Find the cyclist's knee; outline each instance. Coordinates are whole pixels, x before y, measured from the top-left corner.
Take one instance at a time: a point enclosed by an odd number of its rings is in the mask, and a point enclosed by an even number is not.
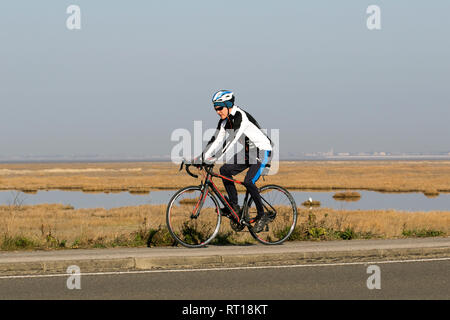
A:
[[[246,188],[250,188],[249,187],[251,188],[256,186],[255,185],[251,179],[246,179],[248,178],[244,179],[243,184]]]

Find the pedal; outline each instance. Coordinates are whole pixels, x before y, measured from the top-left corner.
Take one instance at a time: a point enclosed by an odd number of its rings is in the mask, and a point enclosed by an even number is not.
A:
[[[268,216],[270,222],[274,221],[274,220],[276,217],[276,212],[270,212],[269,211]]]

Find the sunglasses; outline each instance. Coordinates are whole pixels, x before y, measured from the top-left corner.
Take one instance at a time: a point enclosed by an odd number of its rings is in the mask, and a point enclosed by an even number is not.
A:
[[[215,111],[220,111],[224,110],[222,109],[226,107],[223,106],[218,106],[220,107],[215,108],[214,107]]]

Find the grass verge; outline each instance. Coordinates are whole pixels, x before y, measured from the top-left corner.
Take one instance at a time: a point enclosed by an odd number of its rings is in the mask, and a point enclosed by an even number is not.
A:
[[[173,246],[174,242],[166,227],[165,215],[166,205],[146,205],[109,209],[76,209],[72,207],[58,204],[46,204],[29,206],[21,205],[0,206],[0,249],[4,251],[11,250],[55,250],[77,248],[96,248]],[[290,239],[292,241],[305,241],[372,239],[376,238],[387,239],[413,237],[425,237],[448,236],[450,232],[450,212],[403,212],[392,210],[336,210],[325,208],[315,208],[311,210],[298,207],[299,215],[297,225]],[[248,231],[238,232],[232,231],[228,219],[223,219],[219,234],[212,243],[216,245],[244,245],[255,242]],[[193,237],[202,238],[202,233],[186,231]]]

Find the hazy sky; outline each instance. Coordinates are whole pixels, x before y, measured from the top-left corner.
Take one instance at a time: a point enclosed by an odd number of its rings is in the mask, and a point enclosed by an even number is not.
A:
[[[379,1],[350,0],[340,1],[256,1],[229,0],[179,1],[43,0],[39,1],[7,0],[0,2],[0,155],[100,154],[158,155],[169,154],[176,142],[169,141],[172,130],[179,128],[193,129],[193,120],[204,120],[204,127],[215,127],[218,119],[211,106],[211,96],[217,89],[229,89],[235,91],[237,104],[252,114],[264,128],[280,129],[280,152],[345,151],[433,152],[450,150],[450,18],[450,1]],[[71,3],[81,7],[81,30],[68,30],[66,9]],[[381,8],[381,30],[368,30],[366,9],[373,3]]]

